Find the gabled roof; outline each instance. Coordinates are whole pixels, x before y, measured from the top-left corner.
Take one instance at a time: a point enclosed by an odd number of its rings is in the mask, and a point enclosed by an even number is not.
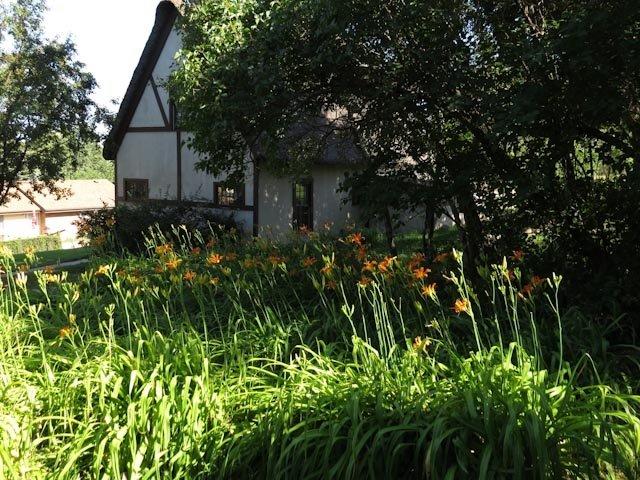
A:
[[[143,52],[121,105],[113,127],[104,145],[103,155],[105,159],[114,161],[131,123],[134,114],[177,18],[182,10],[183,0],[166,0],[160,2],[157,8],[155,24]],[[332,124],[339,121],[340,112],[326,112],[308,122],[303,122],[291,129],[290,138],[299,140],[306,136],[324,137],[324,144],[319,158],[315,159],[315,163],[319,165],[335,166],[339,165],[348,166],[356,166],[364,164],[364,158],[362,152],[350,138],[341,136],[334,132],[326,135],[332,128]]]
[[[115,202],[114,184],[108,180],[71,180],[56,183],[56,188],[67,193],[60,198],[53,194],[47,194],[31,191],[29,182],[20,184],[10,192],[11,197],[8,202],[0,207],[0,215],[8,214],[29,213],[36,211],[41,211],[49,213],[58,212],[75,212],[99,209],[105,207],[113,207]]]
[[[112,129],[104,145],[103,155],[105,159],[115,160],[116,156],[128,129],[138,104],[151,77],[153,71],[173,27],[182,5],[182,0],[166,0],[160,2],[157,8],[155,24],[141,56],[121,105]]]

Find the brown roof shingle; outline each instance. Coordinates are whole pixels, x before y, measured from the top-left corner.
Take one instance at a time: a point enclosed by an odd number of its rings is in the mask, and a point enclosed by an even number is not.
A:
[[[11,193],[16,194],[4,205],[0,206],[0,215],[16,213],[29,213],[35,210],[42,210],[48,213],[57,212],[94,210],[115,205],[115,193],[114,184],[108,180],[71,180],[57,183],[56,187],[69,192],[69,195],[59,198],[55,195],[29,191],[28,184],[21,184],[18,189],[14,189]]]

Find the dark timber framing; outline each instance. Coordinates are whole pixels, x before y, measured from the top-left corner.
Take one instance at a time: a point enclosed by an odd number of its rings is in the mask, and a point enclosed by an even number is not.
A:
[[[259,236],[259,217],[260,187],[260,172],[258,159],[255,159],[253,165],[254,165],[253,178],[253,234],[255,237]]]
[[[181,131],[178,127],[176,130],[176,138],[177,150],[176,154],[177,164],[177,198],[178,202],[181,202],[183,197],[182,190],[182,140]]]
[[[165,128],[170,129],[171,127],[160,96],[158,88],[152,74],[150,77],[150,83],[159,109],[162,117]]]
[[[184,200],[180,202],[176,200],[166,199],[155,199],[151,198],[145,201],[148,203],[154,203],[168,205],[180,205],[192,207],[206,208],[218,210],[225,210],[254,212],[254,206],[248,205],[240,207],[227,208],[221,207],[210,201],[206,201]],[[121,195],[117,200],[121,202],[127,202]]]
[[[134,114],[146,87],[151,80],[152,74],[155,67],[178,16],[179,12],[176,6],[180,2],[175,1],[162,1],[157,7],[155,24],[130,83],[112,129],[105,143],[103,155],[107,160],[115,160],[123,140],[127,132],[133,130],[129,128]],[[165,128],[171,129],[166,121]],[[163,117],[167,117],[165,112]]]
[[[173,130],[172,128],[168,127],[130,127],[127,131],[127,133],[153,133],[172,132]]]
[[[176,106],[170,100],[167,109],[163,103],[158,84],[153,76],[154,70],[179,15],[182,2],[181,0],[162,0],[157,7],[155,23],[151,33],[132,78],[111,131],[105,143],[103,155],[106,159],[115,161],[115,193],[116,203],[125,201],[124,180],[119,177],[118,152],[127,133],[145,134],[150,133],[176,133],[176,198],[169,200],[148,200],[161,202],[170,205],[179,203],[189,206],[224,209],[213,202],[188,200],[184,199],[183,178],[183,133],[179,126]],[[130,126],[136,111],[148,85],[150,86],[159,108],[162,120],[161,125],[146,127]],[[259,233],[260,172],[259,158],[255,158],[253,164],[253,205],[235,206],[227,209],[239,211],[249,211],[253,213],[253,232],[256,237]]]

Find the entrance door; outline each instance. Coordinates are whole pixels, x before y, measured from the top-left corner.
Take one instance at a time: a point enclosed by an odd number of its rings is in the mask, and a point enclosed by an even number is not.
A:
[[[304,227],[309,230],[313,230],[313,183],[311,179],[293,182],[293,227],[295,230],[299,230]]]

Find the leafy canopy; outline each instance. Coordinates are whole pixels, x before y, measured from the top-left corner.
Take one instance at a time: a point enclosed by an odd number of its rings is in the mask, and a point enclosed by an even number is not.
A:
[[[97,86],[94,78],[75,57],[75,47],[71,41],[54,41],[44,38],[42,22],[45,5],[44,0],[15,0],[0,9],[0,204],[7,201],[10,190],[18,181],[28,180],[33,188],[55,190],[54,181],[61,178],[62,169],[84,146],[87,140],[95,139],[94,127],[101,113],[89,96]]]
[[[286,132],[298,122],[322,112],[341,112],[341,119],[334,126],[358,144],[368,161],[368,167],[344,185],[356,199],[364,196],[371,202],[401,202],[403,207],[449,205],[458,225],[469,261],[486,252],[503,252],[529,244],[549,263],[567,270],[611,273],[619,282],[640,266],[640,226],[636,212],[640,199],[640,177],[636,162],[640,149],[640,6],[636,0],[564,1],[409,0],[245,0],[234,2],[203,0],[188,2],[183,22],[184,42],[180,68],[173,79],[173,92],[180,106],[185,128],[194,134],[190,145],[204,155],[200,166],[207,171],[243,169],[245,147],[259,143],[271,161],[296,172],[297,166],[275,146],[292,141]],[[412,188],[400,197],[376,194],[379,174],[388,174],[389,186],[422,183],[423,188]]]

